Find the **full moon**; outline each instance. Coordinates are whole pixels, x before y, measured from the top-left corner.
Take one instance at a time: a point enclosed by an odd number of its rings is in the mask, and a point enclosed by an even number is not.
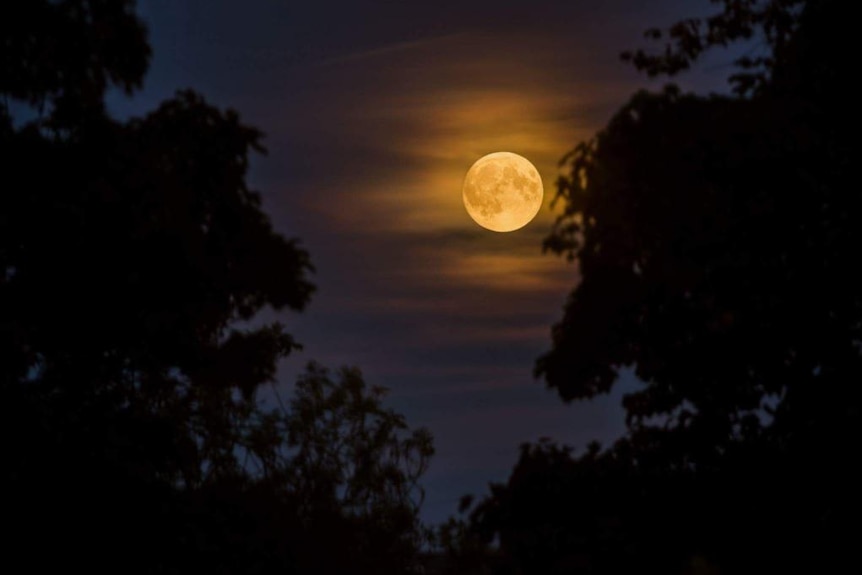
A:
[[[466,210],[475,222],[487,229],[498,232],[510,232],[521,228],[533,219],[541,207],[543,196],[543,186],[539,173],[532,163],[520,155],[508,152],[495,152],[482,157],[474,163],[467,173],[463,185],[463,200]]]

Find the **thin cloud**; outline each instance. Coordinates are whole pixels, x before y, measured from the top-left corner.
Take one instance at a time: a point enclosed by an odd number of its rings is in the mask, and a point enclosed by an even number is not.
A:
[[[323,67],[357,63],[406,51],[419,49],[434,45],[441,42],[445,42],[451,39],[465,36],[465,33],[461,32],[414,40],[396,42],[376,47],[358,51],[342,55],[326,58],[314,64],[315,67]]]

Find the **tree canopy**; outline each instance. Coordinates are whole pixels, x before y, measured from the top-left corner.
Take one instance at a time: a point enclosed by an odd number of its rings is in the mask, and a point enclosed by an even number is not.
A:
[[[367,386],[358,370],[345,368],[336,377],[313,363],[299,379],[291,401],[266,408],[263,398],[279,403],[269,385],[275,378],[277,362],[299,346],[281,322],[262,322],[259,311],[302,311],[313,293],[310,257],[297,240],[282,237],[263,210],[261,196],[246,181],[251,153],[264,153],[261,131],[242,123],[237,111],[216,109],[194,91],[182,91],[143,117],[120,121],[107,114],[103,99],[110,88],[132,92],[141,85],[151,55],[146,31],[129,0],[13,0],[0,6],[0,146],[4,182],[0,205],[0,432],[5,462],[0,473],[4,530],[4,560],[37,571],[84,568],[91,572],[345,572],[350,568],[399,573],[408,571],[419,543],[419,480],[433,451],[428,431],[409,429],[402,416],[382,406],[385,390]]]
[[[621,366],[633,366],[646,388],[626,398],[626,409],[632,421],[672,413],[680,425],[690,425],[692,418],[722,427],[716,433],[734,435],[772,397],[779,411],[814,408],[810,394],[832,398],[830,384],[847,387],[857,369],[862,306],[858,277],[850,263],[860,238],[851,217],[861,209],[859,195],[847,184],[855,123],[847,120],[850,92],[847,76],[839,72],[849,58],[837,50],[833,22],[841,19],[840,8],[831,2],[813,2],[802,11],[800,26],[783,50],[797,55],[776,67],[755,97],[688,96],[671,87],[658,94],[638,93],[593,140],[580,145],[567,159],[570,175],[559,180],[558,198],[566,207],[545,247],[577,258],[582,280],[568,300],[563,319],[554,329],[554,348],[537,362],[537,372],[566,399],[588,397],[609,390]]]
[[[623,399],[629,433],[609,449],[592,448],[582,455],[551,444],[526,446],[507,484],[498,486],[472,513],[474,535],[497,540],[520,573],[615,573],[633,569],[660,572],[764,572],[793,567],[820,570],[844,564],[859,528],[846,530],[860,511],[859,475],[852,460],[862,367],[862,286],[854,264],[862,238],[854,221],[862,211],[862,197],[851,183],[859,123],[853,110],[851,27],[847,6],[838,1],[724,1],[718,14],[704,21],[686,20],[670,28],[666,50],[654,56],[642,50],[623,56],[650,74],[674,74],[690,66],[707,49],[742,39],[763,40],[763,58],[741,60],[733,96],[685,94],[672,85],[657,93],[638,91],[594,138],[581,144],[562,160],[567,173],[559,179],[557,199],[564,209],[544,247],[577,262],[580,279],[552,331],[553,347],[537,361],[536,372],[565,401],[588,399],[611,390],[623,369],[632,369],[642,383]],[[648,37],[665,37],[654,29]]]

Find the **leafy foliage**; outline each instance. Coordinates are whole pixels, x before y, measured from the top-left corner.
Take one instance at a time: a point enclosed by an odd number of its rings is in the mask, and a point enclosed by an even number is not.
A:
[[[729,78],[735,92],[741,95],[749,93],[764,85],[775,68],[781,65],[788,56],[788,49],[798,28],[801,7],[805,4],[804,0],[711,0],[712,4],[722,4],[722,11],[705,18],[690,18],[677,22],[665,32],[659,28],[651,28],[644,33],[646,37],[653,40],[667,39],[664,50],[657,54],[650,54],[642,49],[623,52],[623,60],[632,62],[635,67],[652,77],[660,75],[674,75],[689,68],[704,52],[717,47],[725,47],[736,42],[745,41],[755,45],[735,61],[740,70]]]
[[[132,1],[83,0],[14,0],[0,6],[3,49],[0,76],[0,154],[4,158],[0,216],[0,440],[6,463],[0,473],[6,562],[24,561],[35,572],[84,568],[91,572],[170,573],[346,572],[355,568],[384,573],[408,572],[419,544],[419,479],[433,451],[427,430],[410,431],[401,415],[383,407],[384,389],[367,387],[357,370],[344,369],[336,380],[315,364],[299,379],[291,404],[269,411],[261,404],[279,361],[299,346],[280,322],[261,322],[259,311],[303,310],[313,292],[310,258],[297,240],[280,236],[262,210],[260,194],[246,184],[250,153],[263,151],[260,131],[243,124],[235,111],[215,109],[193,91],[182,91],[145,116],[121,122],[106,115],[103,98],[111,86],[131,91],[140,85],[151,53]]]
[[[285,445],[281,452],[289,456],[271,467],[284,475],[292,493],[302,502],[299,513],[314,517],[319,506],[335,509],[355,527],[354,541],[343,550],[344,555],[354,554],[343,565],[343,569],[355,569],[364,572],[380,571],[405,572],[413,567],[416,552],[423,542],[424,532],[417,515],[425,494],[417,480],[423,475],[434,452],[431,435],[425,428],[409,431],[403,416],[381,405],[387,389],[377,386],[367,387],[358,369],[341,369],[335,382],[327,370],[312,363],[299,381],[286,418],[282,418],[284,429],[263,444],[272,444],[275,437],[284,437]],[[277,462],[279,454],[271,450],[272,461]],[[279,420],[273,412],[273,423]]]
[[[862,285],[853,265],[862,239],[854,222],[862,211],[862,197],[852,183],[855,142],[860,128],[850,83],[852,22],[845,4],[825,0],[805,2],[723,2],[726,11],[703,28],[688,20],[670,29],[671,47],[660,57],[634,56],[635,64],[651,73],[678,73],[708,48],[763,32],[771,50],[760,75],[733,97],[684,94],[671,85],[659,93],[638,92],[596,136],[565,157],[557,197],[564,209],[544,247],[578,262],[581,279],[566,302],[562,319],[552,328],[553,348],[536,362],[536,373],[565,401],[589,399],[610,390],[624,368],[634,370],[642,385],[624,398],[629,433],[609,449],[592,448],[579,455],[552,444],[526,446],[508,482],[497,486],[469,515],[472,536],[498,543],[508,562],[502,572],[536,573],[703,572],[755,573],[788,569],[829,570],[849,562],[858,528],[848,528],[862,509],[858,487],[862,479],[853,461],[862,371]]]
[[[851,103],[844,76],[826,71],[844,64],[833,46],[830,13],[814,2],[792,46],[800,59],[754,99],[688,96],[671,87],[659,94],[638,93],[595,139],[578,147],[567,159],[571,174],[559,180],[558,198],[566,207],[545,247],[578,259],[583,280],[570,297],[563,320],[554,329],[554,349],[537,362],[537,372],[566,399],[590,397],[610,389],[620,367],[632,365],[647,388],[626,399],[630,423],[673,413],[679,425],[689,425],[692,410],[715,425],[722,436],[740,430],[749,414],[780,398],[779,411],[796,402],[796,394],[821,393],[832,376],[843,385],[859,359],[860,300],[858,279],[849,263],[860,238],[850,220],[861,208],[859,196],[844,184],[850,167],[854,124],[840,121]]]
[[[2,67],[3,73],[0,79],[0,93],[43,109],[52,109],[51,121],[57,125],[77,123],[81,117],[103,112],[103,97],[109,86],[116,86],[128,93],[141,86],[151,54],[144,27],[135,14],[133,0],[7,0],[0,8],[0,35],[3,39]]]

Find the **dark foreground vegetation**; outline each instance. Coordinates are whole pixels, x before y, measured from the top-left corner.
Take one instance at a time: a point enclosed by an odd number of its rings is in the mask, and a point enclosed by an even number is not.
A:
[[[838,572],[855,563],[860,533],[860,467],[855,463],[862,389],[862,278],[855,267],[862,244],[862,195],[855,181],[860,120],[855,111],[854,22],[847,3],[833,0],[718,0],[713,18],[681,21],[667,31],[649,30],[647,36],[666,43],[657,56],[640,50],[623,56],[649,75],[673,75],[691,66],[705,51],[748,41],[731,79],[732,96],[687,95],[671,85],[658,93],[638,92],[592,140],[580,144],[564,160],[568,175],[559,180],[557,200],[565,209],[544,247],[577,260],[582,280],[566,301],[563,317],[553,328],[553,348],[537,361],[536,374],[565,401],[589,399],[610,390],[622,369],[633,369],[643,385],[623,399],[629,432],[612,446],[576,452],[552,443],[525,445],[507,483],[494,486],[463,520],[450,523],[451,552],[466,566],[497,573],[725,573]]]
[[[312,363],[283,401],[271,387],[278,361],[298,346],[281,323],[263,323],[259,311],[303,310],[313,293],[310,259],[300,243],[275,232],[246,178],[250,152],[263,152],[260,133],[193,92],[181,92],[144,117],[118,121],[105,112],[105,91],[139,89],[151,55],[146,33],[130,0],[9,0],[0,4],[0,153],[3,183],[0,197],[0,507],[2,562],[14,572],[165,573],[449,573],[542,574],[843,572],[856,562],[862,478],[856,462],[862,371],[862,279],[856,268],[862,241],[862,198],[854,177],[860,121],[855,109],[855,25],[849,3],[836,0],[716,0],[714,17],[647,32],[666,49],[625,54],[625,59],[652,76],[680,74],[709,49],[749,42],[725,97],[686,94],[674,87],[636,94],[594,138],[567,154],[557,196],[564,209],[544,248],[578,261],[581,277],[553,330],[553,346],[536,364],[536,374],[565,401],[585,400],[610,390],[623,369],[633,369],[643,385],[624,399],[629,432],[614,445],[576,450],[549,442],[525,445],[508,481],[478,499],[464,498],[461,513],[436,533],[439,554],[421,553],[427,535],[418,521],[420,479],[434,450],[427,430],[410,430],[402,416],[382,406],[385,390],[367,385],[357,369],[328,370]]]
[[[151,56],[146,33],[131,0],[13,0],[0,4],[0,152],[3,186],[0,196],[0,519],[4,532],[0,545],[4,573],[407,573],[414,568],[422,534],[417,515],[422,493],[417,483],[433,451],[427,430],[409,431],[402,416],[382,406],[384,390],[368,386],[355,368],[332,373],[312,363],[283,402],[271,387],[278,361],[298,346],[282,325],[257,320],[259,310],[303,310],[313,291],[309,258],[298,242],[278,235],[261,209],[260,195],[245,184],[250,152],[263,152],[259,131],[242,124],[236,111],[215,109],[195,92],[181,92],[144,117],[119,121],[106,114],[104,98],[109,88],[132,92],[140,86]]]

